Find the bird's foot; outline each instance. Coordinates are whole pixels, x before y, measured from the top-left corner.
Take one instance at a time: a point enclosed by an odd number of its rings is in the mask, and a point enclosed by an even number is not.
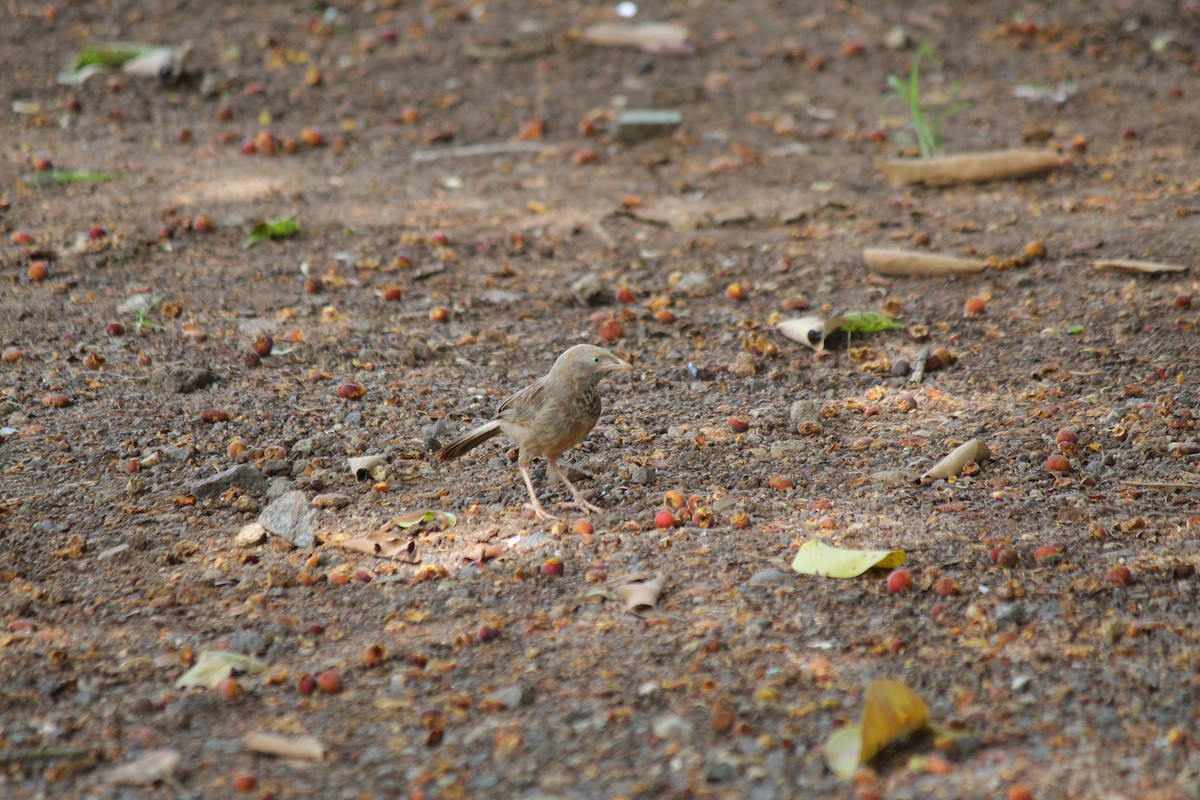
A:
[[[594,513],[602,513],[602,509],[599,507],[589,502],[580,495],[576,495],[574,499],[574,504],[583,511]]]
[[[544,507],[538,502],[532,502],[530,503],[526,503],[524,507],[532,511],[537,519],[541,521],[555,520],[559,518],[546,511]]]

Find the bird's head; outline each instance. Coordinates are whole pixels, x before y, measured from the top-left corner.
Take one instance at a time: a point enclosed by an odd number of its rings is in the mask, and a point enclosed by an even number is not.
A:
[[[552,371],[565,372],[575,377],[586,380],[597,381],[610,372],[632,370],[633,366],[628,362],[618,357],[606,349],[591,345],[583,344],[568,348],[556,361]]]

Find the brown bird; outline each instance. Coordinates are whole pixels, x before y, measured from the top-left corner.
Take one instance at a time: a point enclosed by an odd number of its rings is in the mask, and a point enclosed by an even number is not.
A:
[[[602,510],[585,500],[556,462],[563,453],[583,440],[597,422],[601,411],[601,398],[596,386],[609,372],[632,370],[632,365],[600,347],[582,344],[571,347],[558,357],[548,374],[510,396],[502,402],[494,419],[463,434],[435,454],[441,460],[454,460],[502,431],[519,447],[518,466],[530,496],[532,508],[539,519],[554,518],[541,506],[531,480],[529,466],[534,457],[545,457],[549,471],[562,480],[579,508],[593,513]]]

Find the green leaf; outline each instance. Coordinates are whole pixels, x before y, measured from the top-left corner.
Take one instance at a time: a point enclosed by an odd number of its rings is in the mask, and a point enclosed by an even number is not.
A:
[[[251,233],[243,245],[243,249],[248,249],[263,241],[270,239],[280,239],[295,235],[301,231],[300,223],[292,216],[277,218],[256,224]]]
[[[882,314],[874,312],[850,312],[839,316],[841,322],[837,329],[847,333],[869,333],[904,327],[903,325]]]
[[[93,183],[108,182],[118,177],[119,173],[71,171],[65,170],[52,169],[46,171],[34,173],[32,177],[23,179],[23,183],[28,186],[38,186],[44,183],[56,184]]]
[[[84,49],[80,52],[73,66],[73,70],[79,70],[88,66],[119,67],[148,51],[156,49],[154,45],[132,42],[113,42],[98,44]]]
[[[1084,329],[1082,325],[1077,324],[1069,326],[1066,330],[1069,335],[1079,335],[1083,333]]]

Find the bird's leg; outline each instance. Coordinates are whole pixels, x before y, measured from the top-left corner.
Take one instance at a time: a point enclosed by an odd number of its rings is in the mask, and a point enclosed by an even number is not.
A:
[[[595,513],[599,513],[603,510],[590,503],[584,498],[576,487],[571,483],[566,474],[558,464],[555,458],[547,457],[547,466],[549,470],[561,480],[570,492],[577,506],[583,510]]]
[[[534,511],[536,517],[541,520],[557,519],[543,508],[539,500],[532,483],[527,463],[522,463],[518,461],[519,470],[523,478],[529,494],[531,502],[526,505]]]

